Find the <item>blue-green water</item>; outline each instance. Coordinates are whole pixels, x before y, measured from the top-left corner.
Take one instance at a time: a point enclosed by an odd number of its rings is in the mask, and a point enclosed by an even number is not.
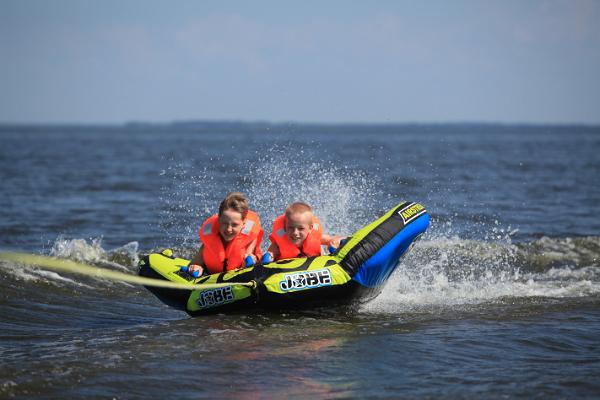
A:
[[[381,398],[597,398],[600,394],[600,234],[600,128],[477,125],[336,126],[204,123],[192,124],[79,127],[0,127],[0,249],[57,255],[135,274],[138,255],[164,247],[172,247],[182,256],[190,255],[197,246],[197,228],[229,190],[245,192],[269,231],[271,221],[290,201],[309,201],[329,233],[350,234],[402,200],[420,201],[430,210],[433,225],[403,262],[378,298],[357,311],[343,309],[269,314],[217,315],[193,319],[162,304],[144,288],[45,271],[27,266],[0,262],[0,397],[123,398],[149,397],[200,398]]]

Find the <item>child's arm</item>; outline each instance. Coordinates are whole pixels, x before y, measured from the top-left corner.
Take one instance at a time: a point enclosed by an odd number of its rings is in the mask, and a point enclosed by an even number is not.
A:
[[[257,241],[257,239],[254,239],[246,248],[244,256],[244,261],[249,255],[252,259],[254,263],[255,262],[257,261],[257,258],[255,254],[254,253],[256,247]],[[245,265],[245,260],[244,262],[244,267]]]
[[[346,237],[340,236],[329,235],[323,234],[321,238],[321,244],[330,247],[338,248],[340,245],[340,241],[344,239]]]
[[[189,273],[191,273],[195,271],[199,271],[199,275],[202,275],[204,271],[203,249],[203,245],[201,245],[196,255],[192,260],[189,265],[189,270],[188,268]]]
[[[272,261],[273,260],[277,260],[281,253],[280,252],[278,245],[275,243],[271,243],[267,251],[271,256]]]

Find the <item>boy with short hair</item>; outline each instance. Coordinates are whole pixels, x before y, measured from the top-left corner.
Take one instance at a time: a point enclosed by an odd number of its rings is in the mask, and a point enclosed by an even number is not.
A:
[[[307,257],[318,256],[322,254],[322,250],[321,245],[331,246],[337,248],[340,244],[341,236],[332,236],[324,234],[322,226],[317,217],[313,215],[311,207],[307,204],[303,202],[296,202],[287,207],[285,213],[276,218],[273,224],[272,234],[269,237],[271,244],[268,249],[271,259],[277,260],[289,258]]]
[[[260,219],[256,213],[249,209],[248,201],[242,193],[236,192],[230,192],[220,204],[218,213],[208,218],[202,225],[199,231],[201,245],[198,252],[188,267],[188,271],[191,275],[197,270],[199,275],[206,273],[210,274],[229,271],[245,267],[248,262],[248,257],[252,258],[252,264],[262,256],[260,245],[263,235]]]

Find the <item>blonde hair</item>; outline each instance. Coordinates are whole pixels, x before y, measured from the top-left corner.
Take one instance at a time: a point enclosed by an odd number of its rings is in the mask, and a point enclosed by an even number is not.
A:
[[[241,214],[242,215],[242,219],[246,219],[247,214],[249,209],[248,201],[242,193],[238,192],[229,192],[220,204],[219,209],[218,215],[221,216],[224,211],[228,210],[232,210]]]
[[[310,212],[312,216],[312,209],[307,203],[301,202],[295,202],[288,206],[285,211],[286,219],[292,214]]]

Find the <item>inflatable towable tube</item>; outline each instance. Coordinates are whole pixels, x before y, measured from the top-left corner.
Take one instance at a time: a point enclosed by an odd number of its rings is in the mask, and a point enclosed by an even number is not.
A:
[[[369,301],[380,293],[386,281],[399,264],[400,260],[426,230],[429,224],[429,216],[422,204],[411,202],[402,202],[377,220],[354,233],[333,254],[306,258],[287,259],[265,264],[257,264],[252,267],[195,278],[180,269],[189,264],[189,260],[174,257],[171,250],[147,255],[140,260],[139,275],[195,285],[193,290],[164,289],[148,287],[163,302],[194,315],[245,310],[256,307],[281,309],[286,308],[303,308]]]

